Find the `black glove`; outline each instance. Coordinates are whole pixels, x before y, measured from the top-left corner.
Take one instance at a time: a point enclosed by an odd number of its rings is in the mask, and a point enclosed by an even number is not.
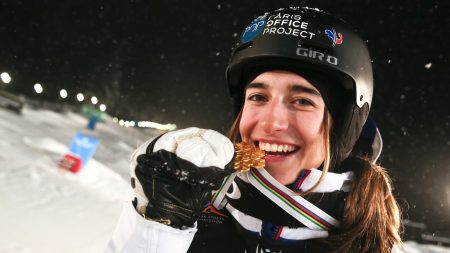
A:
[[[231,142],[224,136],[214,131],[195,128],[190,128],[169,133],[151,142],[143,154],[136,155],[136,165],[132,174],[132,186],[138,194],[135,200],[135,207],[145,218],[163,223],[176,228],[192,227],[211,196],[213,190],[217,190],[221,185],[225,177],[233,172],[231,162],[234,151]],[[137,179],[133,177],[133,173]]]

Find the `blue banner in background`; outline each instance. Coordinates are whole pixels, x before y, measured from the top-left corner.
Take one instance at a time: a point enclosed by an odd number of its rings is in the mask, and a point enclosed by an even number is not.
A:
[[[70,153],[71,153],[79,157],[82,161],[82,167],[84,167],[87,163],[93,156],[96,150],[99,141],[95,138],[79,133],[76,133],[71,142],[70,149],[69,148]]]

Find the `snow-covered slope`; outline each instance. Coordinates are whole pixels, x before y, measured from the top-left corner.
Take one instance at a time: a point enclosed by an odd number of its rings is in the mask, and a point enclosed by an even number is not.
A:
[[[128,182],[128,158],[133,150],[141,143],[157,134],[146,134],[136,129],[122,128],[112,123],[98,124],[95,131],[86,131],[87,119],[75,113],[62,114],[44,110],[33,110],[25,109],[21,116],[0,108],[0,252],[101,252],[113,230],[124,200],[130,197],[131,192]],[[76,174],[58,168],[57,163],[67,151],[72,137],[78,131],[83,132],[99,139],[100,143],[93,158],[82,171]]]

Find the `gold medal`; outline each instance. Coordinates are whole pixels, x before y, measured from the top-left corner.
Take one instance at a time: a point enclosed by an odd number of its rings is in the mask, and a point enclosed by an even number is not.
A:
[[[265,158],[264,160],[265,153],[264,151],[245,142],[242,142],[235,144],[235,156],[234,169],[237,171],[242,172],[250,170],[250,168],[265,168]]]

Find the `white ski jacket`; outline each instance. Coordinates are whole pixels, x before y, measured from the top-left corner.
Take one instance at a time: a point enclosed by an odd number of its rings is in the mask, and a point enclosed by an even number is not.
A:
[[[191,228],[183,230],[173,228],[169,226],[145,219],[137,213],[131,202],[125,202],[125,203],[117,225],[112,237],[105,250],[104,253],[159,253],[163,252],[178,253],[186,253],[192,241],[197,230],[196,228]]]

